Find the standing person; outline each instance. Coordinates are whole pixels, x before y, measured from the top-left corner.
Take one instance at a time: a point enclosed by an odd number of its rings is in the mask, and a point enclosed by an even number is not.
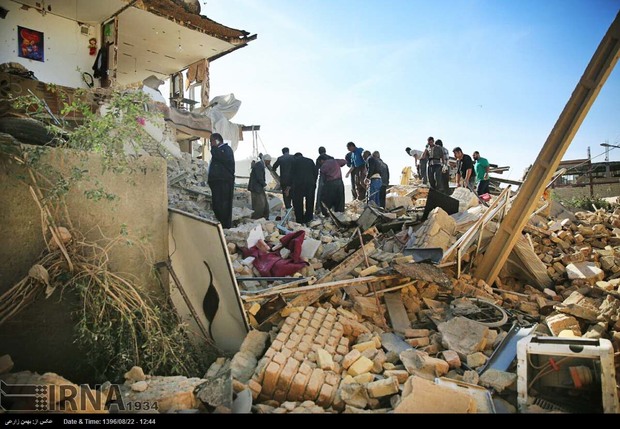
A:
[[[292,207],[290,191],[292,178],[292,167],[294,160],[294,156],[290,155],[288,146],[282,149],[282,156],[278,157],[276,161],[273,165],[273,169],[274,171],[280,168],[279,177],[280,175],[280,185],[283,195],[284,204],[287,210]]]
[[[469,155],[464,154],[460,147],[456,147],[452,150],[457,160],[456,185],[458,187],[462,186],[469,188],[473,193],[476,176],[472,159]]]
[[[368,203],[373,202],[378,206],[380,205],[380,195],[382,183],[380,169],[380,164],[378,159],[372,156],[370,151],[363,151],[363,157],[366,163],[367,173],[365,183],[369,185],[368,194]]]
[[[232,228],[232,205],[234,193],[235,169],[235,162],[233,150],[228,144],[224,143],[222,136],[218,133],[215,133],[210,136],[211,152],[211,161],[209,167],[208,178],[208,182],[212,195],[212,206],[216,217],[221,224],[223,228]]]
[[[443,163],[441,173],[442,187],[446,195],[449,191],[450,173],[449,161],[450,157],[448,149],[443,146],[443,141],[437,138],[435,144],[442,147],[443,153]]]
[[[382,182],[380,194],[380,207],[385,209],[386,205],[386,200],[387,188],[389,185],[389,168],[387,164],[380,158],[380,151],[374,151],[372,155],[379,161],[380,173]]]
[[[435,141],[433,137],[428,138],[429,145],[427,150],[429,154],[428,167],[428,178],[430,187],[443,193],[442,179],[441,177],[444,157],[443,148],[435,144]]]
[[[291,190],[292,192],[292,201],[297,223],[309,223],[313,218],[315,191],[317,179],[317,170],[314,162],[310,159],[305,157],[300,153],[296,153],[294,156],[292,184]]]
[[[352,142],[347,143],[347,148],[349,152],[345,158],[347,165],[351,169],[347,172],[346,177],[351,176],[351,182],[353,198],[362,201],[365,199],[366,195],[365,176],[366,178],[366,165],[362,155],[364,151],[363,148],[359,148]]]
[[[316,199],[315,212],[317,214],[322,213],[323,210],[320,204],[321,202],[321,195],[324,182],[323,176],[320,173],[320,161],[325,160],[332,159],[334,158],[328,155],[327,156],[325,147],[322,146],[318,148],[319,155],[317,158],[315,163],[316,165],[317,171],[319,175]]]
[[[270,155],[265,155],[259,160],[253,163],[248,184],[248,189],[251,193],[251,201],[253,212],[251,219],[258,219],[262,218],[269,219],[269,206],[265,190],[266,184],[265,168],[270,165],[271,159]]]
[[[342,179],[341,167],[346,166],[346,160],[342,159],[334,159],[330,157],[329,159],[323,159],[319,158],[318,163],[322,180],[324,180],[320,203],[323,203],[331,210],[338,212],[344,212],[345,198],[344,183]],[[328,215],[327,210],[321,205],[321,211],[324,216]]]
[[[489,192],[489,182],[490,184],[489,175],[490,167],[489,163],[487,159],[481,157],[478,151],[473,152],[473,158],[475,161],[474,170],[475,170],[477,185],[477,194],[482,195]]]

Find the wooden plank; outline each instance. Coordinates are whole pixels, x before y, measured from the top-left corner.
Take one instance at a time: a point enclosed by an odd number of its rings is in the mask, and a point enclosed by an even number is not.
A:
[[[244,296],[244,301],[252,301],[276,295],[289,295],[317,291],[323,292],[329,289],[345,288],[346,287],[359,285],[365,283],[387,280],[395,276],[384,276],[380,277],[372,276],[362,277],[331,282],[319,284],[315,284],[311,286],[291,287],[293,288],[282,289],[266,292],[262,294],[246,298]]]
[[[363,296],[368,297],[374,295],[378,295],[386,293],[395,291],[415,284],[416,280],[408,282],[407,283],[392,287],[374,292],[370,292]]]
[[[492,285],[509,256],[521,234],[522,229],[561,161],[579,128],[617,62],[620,51],[620,12],[615,18],[590,61],[537,157],[517,195],[508,214],[493,237],[476,271],[476,277],[485,280],[487,284]]]
[[[397,292],[398,293],[388,293],[384,295],[384,299],[390,318],[391,323],[393,330],[400,333],[404,333],[406,329],[410,329],[411,325],[403,303],[401,298],[401,294]]]
[[[347,274],[362,263],[364,260],[364,251],[369,252],[373,251],[375,247],[374,241],[371,241],[348,257],[331,271],[330,273],[317,281],[317,284],[322,284],[332,282],[338,277]],[[290,305],[294,307],[306,307],[317,301],[323,294],[325,290],[315,290],[311,291],[308,291],[298,296],[291,301]]]

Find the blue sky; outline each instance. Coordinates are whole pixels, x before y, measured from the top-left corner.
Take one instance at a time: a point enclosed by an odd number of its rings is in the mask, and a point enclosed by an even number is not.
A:
[[[403,167],[413,164],[404,147],[423,149],[427,136],[439,137],[450,150],[459,145],[468,155],[477,150],[492,163],[513,167],[504,177],[520,180],[525,168],[535,159],[600,42],[620,9],[619,0],[242,0],[207,0],[200,13],[229,26],[259,34],[257,39],[244,48],[211,63],[211,96],[233,93],[243,104],[233,122],[261,125],[260,138],[269,154],[277,156],[285,145],[315,160],[318,147],[324,145],[332,156],[344,157],[348,140],[368,150],[378,150],[391,169],[392,183],[397,182]],[[567,152],[564,159],[585,158],[590,145],[593,157],[604,152],[601,142],[620,145],[620,70],[615,67]],[[236,155],[238,159],[251,154],[252,137],[248,132]],[[620,148],[609,152],[612,160],[620,159]]]

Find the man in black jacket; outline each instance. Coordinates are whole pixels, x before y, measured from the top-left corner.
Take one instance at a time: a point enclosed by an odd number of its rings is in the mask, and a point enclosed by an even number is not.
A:
[[[208,182],[212,195],[212,206],[216,217],[221,224],[223,228],[232,228],[232,205],[234,193],[235,169],[235,163],[233,150],[228,144],[224,143],[222,136],[218,133],[215,133],[210,136],[211,152],[211,161],[209,165]]]
[[[325,182],[320,170],[321,162],[334,158],[326,153],[326,148],[322,146],[318,148],[319,155],[315,162],[316,167],[318,174],[319,179],[318,184],[316,195],[315,212],[317,214],[321,213],[323,210],[321,206],[322,196],[322,189]]]
[[[311,159],[305,157],[299,152],[294,155],[292,186],[292,198],[296,221],[299,223],[307,223],[313,220],[314,201],[317,176],[317,170],[315,164]]]
[[[266,184],[265,168],[270,165],[271,159],[270,155],[264,155],[260,160],[255,162],[252,167],[248,184],[248,189],[251,193],[251,201],[253,212],[252,219],[258,219],[262,218],[269,219],[269,206],[265,190]]]
[[[380,167],[380,161],[376,158],[372,156],[370,151],[363,151],[363,158],[366,163],[366,169],[367,173],[365,181],[368,191],[368,203],[373,202],[378,206],[380,206],[380,196],[382,181]]]
[[[278,157],[276,161],[273,165],[273,169],[274,171],[280,168],[279,174],[280,178],[280,186],[283,194],[283,198],[286,209],[291,208],[291,197],[290,190],[292,177],[293,173],[292,168],[294,157],[289,152],[289,148],[286,147],[282,149],[282,156]]]
[[[389,168],[385,162],[381,159],[379,151],[374,151],[372,156],[379,161],[379,169],[381,177],[382,182],[380,194],[380,207],[385,208],[386,206],[386,200],[387,188],[389,184]]]

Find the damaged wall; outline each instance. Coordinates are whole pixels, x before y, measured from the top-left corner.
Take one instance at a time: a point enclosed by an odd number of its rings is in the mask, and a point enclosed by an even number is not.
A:
[[[126,224],[129,233],[147,239],[155,261],[165,260],[168,254],[166,164],[163,158],[145,157],[138,160],[140,167],[132,174],[101,174],[101,158],[91,153],[80,167],[87,170],[100,181],[105,190],[119,196],[115,202],[87,200],[83,192],[86,186],[76,187],[71,191],[67,202],[74,226],[92,239],[100,238],[95,227],[100,227],[103,234],[111,238],[119,235],[122,224]],[[82,353],[74,343],[75,322],[72,313],[80,309],[79,299],[73,291],[63,291],[61,301],[59,289],[48,299],[39,299],[16,317],[0,327],[0,354],[11,354],[17,370],[26,369],[42,373],[50,371],[62,374],[78,382],[92,382],[92,368],[87,367]],[[18,178],[26,174],[24,169],[16,165],[0,164],[0,194],[3,198],[0,210],[0,295],[26,275],[43,250],[40,213],[26,186]],[[159,293],[161,289],[153,274],[151,263],[147,263],[138,246],[123,245],[110,252],[110,268],[116,272],[131,274],[150,289]],[[52,149],[48,157],[54,165],[63,165],[67,168],[77,163],[75,155],[65,150]]]
[[[119,235],[123,224],[131,236],[144,240],[151,248],[155,262],[166,260],[168,252],[167,225],[167,199],[166,164],[164,159],[153,157],[141,157],[133,174],[101,174],[102,161],[98,155],[91,154],[80,168],[89,171],[89,175],[100,182],[105,191],[116,195],[118,199],[112,202],[102,200],[97,202],[86,198],[83,191],[93,188],[91,184],[82,181],[71,189],[67,202],[73,225],[90,239],[100,239],[97,226],[105,236],[112,238]],[[14,165],[3,165],[0,171],[0,195],[4,196],[0,214],[0,261],[0,293],[4,292],[25,275],[40,254],[44,247],[41,230],[40,212],[26,187],[19,177],[26,174],[24,169]],[[112,270],[134,276],[150,290],[161,291],[153,274],[151,265],[147,262],[138,246],[123,245],[116,247],[110,257],[110,266]],[[76,157],[66,150],[51,149],[49,156],[52,165],[69,167],[76,162]]]

